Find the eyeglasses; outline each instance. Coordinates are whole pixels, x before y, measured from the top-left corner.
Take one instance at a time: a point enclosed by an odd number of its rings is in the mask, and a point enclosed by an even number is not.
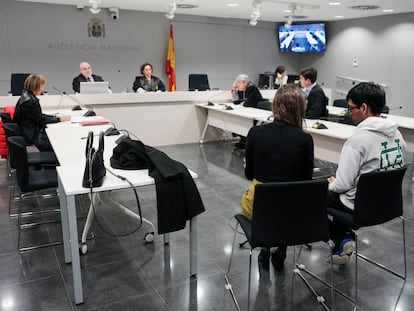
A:
[[[353,107],[348,106],[348,110],[351,114],[352,113],[354,109],[360,109],[360,107],[355,107],[357,106]]]

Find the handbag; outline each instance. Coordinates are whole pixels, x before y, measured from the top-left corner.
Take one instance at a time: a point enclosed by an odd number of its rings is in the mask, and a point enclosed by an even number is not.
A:
[[[100,132],[99,137],[99,145],[97,150],[93,146],[93,140],[94,134],[92,131],[88,133],[85,152],[86,157],[86,161],[83,179],[82,186],[86,188],[100,187],[103,183],[106,175],[106,169],[104,163],[103,155],[104,149],[104,132]]]

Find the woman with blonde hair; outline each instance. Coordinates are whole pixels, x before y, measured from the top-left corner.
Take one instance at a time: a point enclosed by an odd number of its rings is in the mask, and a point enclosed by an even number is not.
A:
[[[62,115],[58,117],[43,114],[39,101],[40,100],[36,97],[42,94],[47,80],[41,75],[36,73],[28,76],[24,83],[24,88],[15,108],[14,117],[13,122],[18,123],[23,137],[28,145],[34,145],[41,151],[48,151],[52,150],[50,143],[45,131],[46,124],[70,120],[70,116]]]
[[[247,179],[252,180],[251,185],[242,198],[241,205],[244,216],[251,220],[253,212],[253,203],[255,186],[260,183],[269,182],[278,182],[308,180],[312,178],[314,155],[314,150],[312,137],[303,131],[302,125],[306,102],[305,96],[300,88],[295,85],[283,85],[275,94],[272,107],[274,119],[272,123],[251,128],[247,136],[245,156],[246,160],[245,175]],[[271,256],[273,267],[278,270],[282,268],[286,257],[286,247],[279,247],[271,254],[269,248],[263,248],[259,255],[259,263],[265,268],[269,268],[269,260]]]

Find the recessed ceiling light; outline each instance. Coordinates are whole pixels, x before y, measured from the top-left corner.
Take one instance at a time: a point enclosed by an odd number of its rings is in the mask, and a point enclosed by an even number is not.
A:
[[[229,7],[237,7],[240,5],[237,3],[230,3],[226,5]]]
[[[339,19],[345,17],[341,15],[337,15],[335,16],[334,17]]]
[[[383,9],[382,11],[385,13],[389,13],[394,12],[394,9]]]
[[[291,13],[293,11],[289,9],[284,9],[283,12],[287,13]]]
[[[334,6],[336,6],[341,5],[341,2],[335,1],[331,1],[330,0],[329,5]]]

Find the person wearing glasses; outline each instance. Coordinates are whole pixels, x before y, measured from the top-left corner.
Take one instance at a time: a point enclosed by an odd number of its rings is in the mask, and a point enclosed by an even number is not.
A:
[[[251,221],[253,213],[253,205],[255,186],[260,183],[286,181],[299,181],[311,179],[313,174],[314,148],[312,136],[303,131],[303,118],[306,100],[302,90],[297,86],[290,83],[279,88],[274,97],[272,107],[274,122],[265,125],[253,127],[249,130],[246,141],[245,164],[245,175],[247,179],[252,181],[249,188],[242,197],[241,204],[243,215]],[[279,270],[283,268],[286,255],[286,247],[280,247],[271,253],[270,248],[262,248],[258,258],[259,264],[265,269],[269,267],[270,258],[275,269]]]
[[[72,84],[72,88],[75,93],[80,93],[80,83],[83,82],[102,82],[104,81],[102,77],[94,74],[92,73],[92,69],[91,65],[87,62],[84,61],[80,63],[80,74],[74,78],[73,79]]]
[[[390,118],[382,118],[380,114],[385,104],[385,93],[381,86],[373,83],[364,82],[355,86],[348,92],[347,99],[350,115],[357,126],[355,132],[345,143],[342,149],[335,177],[328,178],[329,188],[327,202],[329,207],[342,210],[352,214],[353,212],[357,185],[359,178],[362,174],[380,170],[388,170],[404,166],[404,155],[406,144],[398,128],[398,124]],[[347,264],[355,248],[354,236],[349,228],[338,222],[330,221],[330,237],[335,243],[332,260],[333,264]],[[330,263],[330,257],[326,260]]]

